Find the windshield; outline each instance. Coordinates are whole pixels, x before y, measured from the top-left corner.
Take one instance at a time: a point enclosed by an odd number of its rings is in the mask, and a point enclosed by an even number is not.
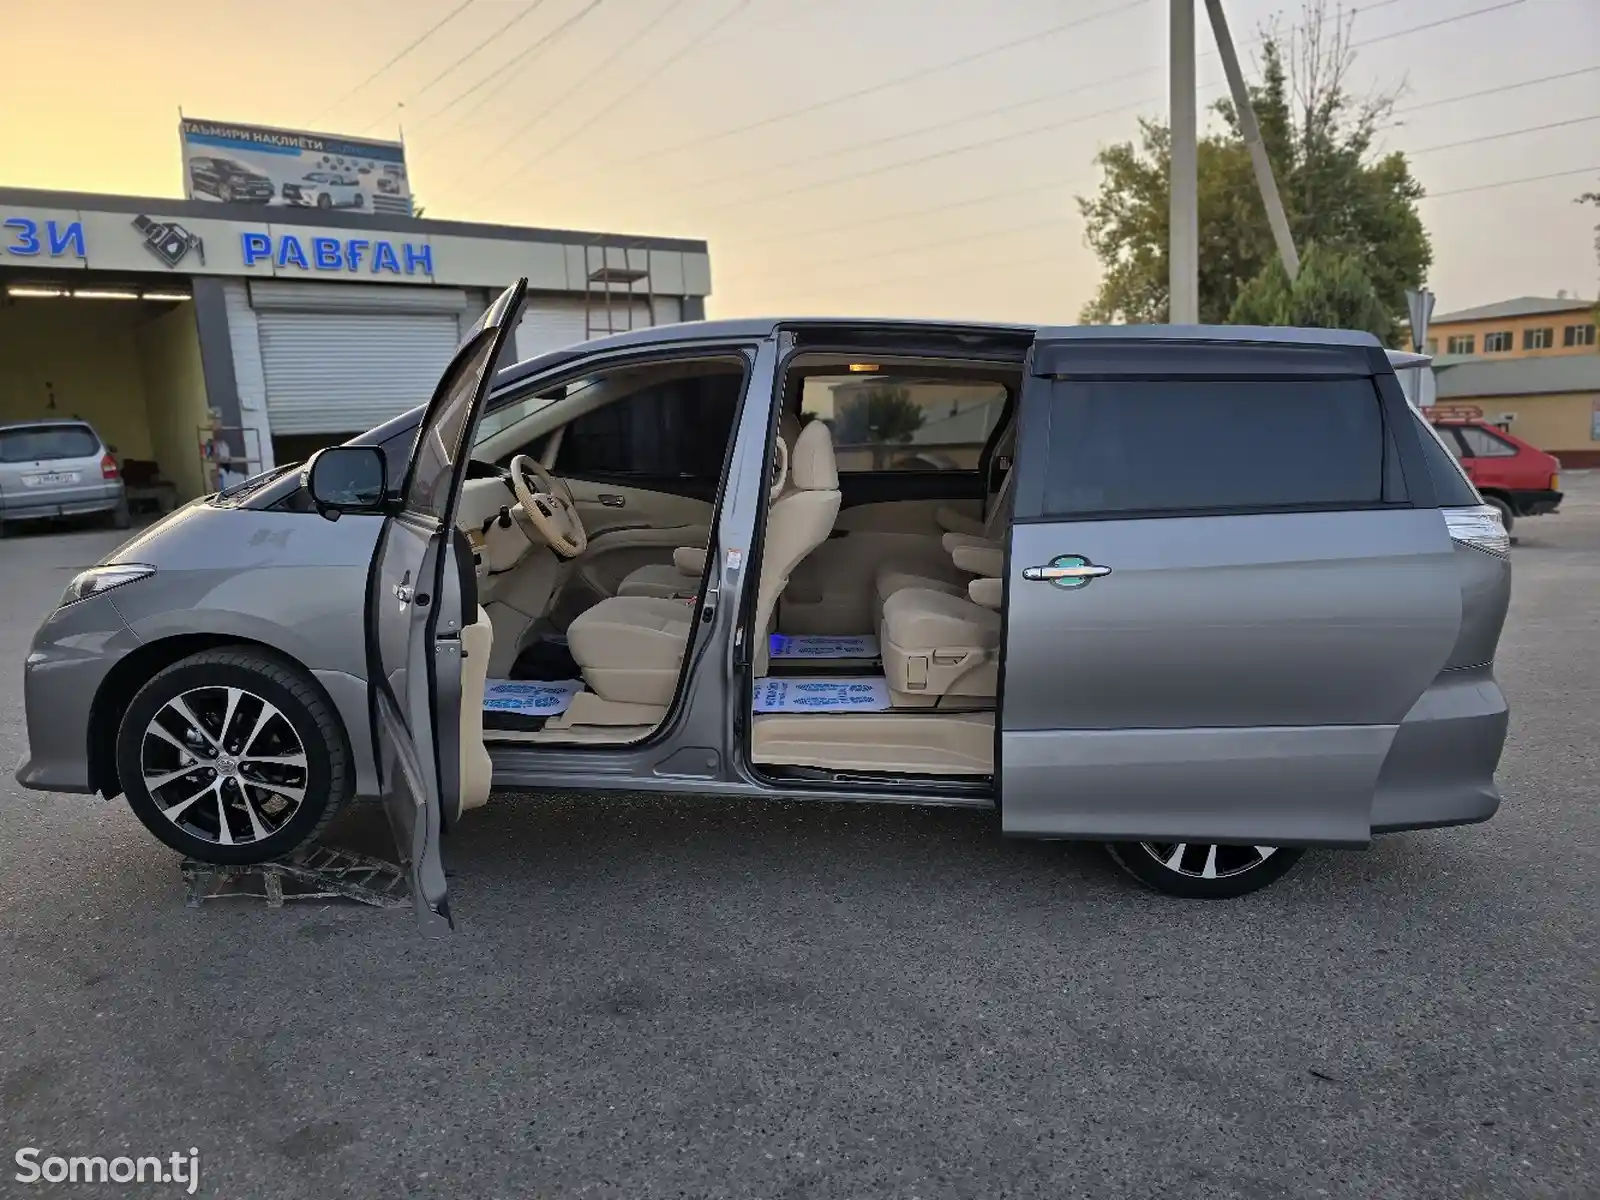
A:
[[[60,425],[32,427],[0,431],[0,462],[14,463],[31,461],[94,457],[99,451],[99,439],[87,427],[80,425]]]

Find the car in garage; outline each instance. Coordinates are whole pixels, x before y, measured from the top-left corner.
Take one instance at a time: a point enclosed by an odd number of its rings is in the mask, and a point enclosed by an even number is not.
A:
[[[65,517],[96,517],[119,529],[127,529],[131,522],[124,482],[115,456],[89,423],[73,419],[0,423],[0,536],[18,523]]]
[[[192,192],[197,195],[207,195],[225,203],[268,203],[275,197],[275,187],[271,176],[235,160],[216,156],[205,156],[189,159],[189,168]]]
[[[315,171],[307,174],[298,181],[282,184],[282,195],[285,202],[293,205],[318,207],[323,209],[352,207],[359,208],[364,207],[365,199],[359,178],[328,171]]]
[[[957,805],[992,811],[1005,836],[1100,841],[1127,872],[1160,891],[1195,898],[1239,896],[1279,879],[1309,847],[1361,847],[1381,833],[1488,820],[1501,802],[1494,780],[1509,716],[1492,667],[1511,588],[1507,533],[1427,422],[1406,401],[1387,353],[1366,333],[1237,327],[1061,328],[879,320],[733,320],[654,327],[506,362],[526,284],[515,285],[478,320],[426,405],[346,444],[183,509],[74,578],[36,636],[24,670],[29,750],[16,775],[27,788],[124,796],[154,835],[184,854],[219,863],[263,862],[300,848],[353,798],[380,799],[388,812],[426,930],[448,927],[445,839],[498,791],[651,791],[741,798]],[[966,467],[898,460],[928,396],[930,413],[965,404],[993,412]],[[861,428],[856,403],[899,414],[874,426],[890,446],[834,450],[834,429]]]

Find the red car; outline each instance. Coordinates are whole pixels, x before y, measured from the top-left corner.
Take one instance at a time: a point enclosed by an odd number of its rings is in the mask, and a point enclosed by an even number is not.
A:
[[[1422,410],[1462,465],[1486,502],[1500,510],[1505,527],[1509,532],[1516,518],[1541,515],[1556,511],[1564,495],[1559,489],[1560,460],[1486,421],[1481,409],[1472,405],[1442,405]]]

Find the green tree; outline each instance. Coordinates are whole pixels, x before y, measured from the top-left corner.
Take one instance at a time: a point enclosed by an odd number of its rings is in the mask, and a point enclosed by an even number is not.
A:
[[[1433,252],[1416,206],[1423,193],[1401,152],[1377,156],[1372,147],[1399,91],[1358,98],[1348,92],[1352,14],[1341,9],[1329,16],[1324,0],[1308,0],[1302,25],[1287,36],[1270,27],[1261,49],[1261,81],[1251,87],[1251,97],[1297,247],[1316,245],[1361,264],[1394,329],[1405,317],[1405,289],[1422,283]],[[1167,320],[1170,171],[1170,133],[1164,122],[1142,120],[1138,140],[1105,147],[1095,159],[1103,174],[1096,194],[1077,199],[1086,223],[1086,239],[1104,268],[1097,296],[1082,312],[1085,322],[1158,323]],[[1198,151],[1200,320],[1209,323],[1225,322],[1245,288],[1276,260],[1276,251],[1232,103],[1223,100],[1212,107],[1222,124],[1199,141]]]
[[[1274,258],[1255,279],[1245,284],[1228,315],[1229,324],[1277,325],[1368,330],[1388,344],[1396,333],[1395,323],[1360,263],[1354,256],[1326,250],[1314,243],[1303,250],[1300,273],[1291,285],[1281,262]]]
[[[909,393],[904,387],[872,387],[842,402],[836,411],[833,433],[836,445],[870,445],[873,451],[874,469],[883,469],[886,446],[909,443],[924,421],[924,410],[911,400]]]

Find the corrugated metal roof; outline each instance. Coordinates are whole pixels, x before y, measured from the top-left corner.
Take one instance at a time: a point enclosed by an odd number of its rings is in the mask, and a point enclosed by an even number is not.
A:
[[[1442,399],[1591,392],[1600,392],[1600,354],[1543,356],[1501,360],[1474,359],[1443,366],[1435,365],[1437,396]]]
[[[1578,297],[1554,298],[1524,296],[1435,316],[1431,319],[1430,328],[1454,322],[1510,318],[1567,312],[1577,312],[1592,309],[1596,302]]]

